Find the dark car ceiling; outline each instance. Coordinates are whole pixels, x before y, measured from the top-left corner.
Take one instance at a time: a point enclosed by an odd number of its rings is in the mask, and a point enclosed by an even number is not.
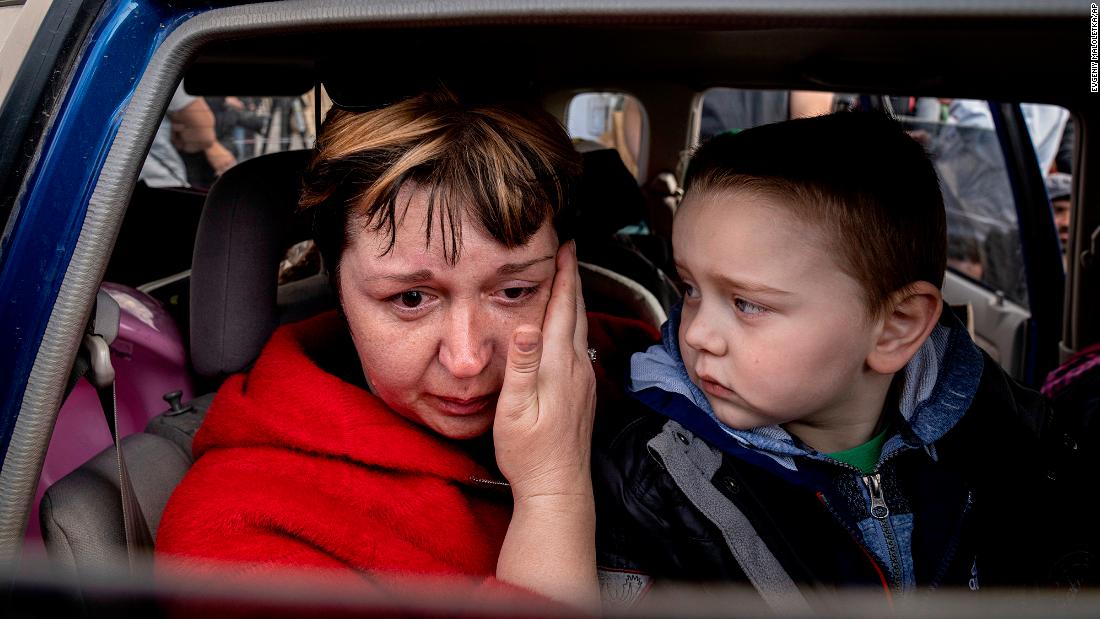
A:
[[[436,28],[329,28],[322,32],[280,32],[212,43],[200,49],[187,76],[187,90],[196,94],[297,94],[309,89],[320,73],[334,99],[345,105],[373,105],[393,99],[435,80],[547,92],[567,88],[612,87],[641,81],[682,84],[698,91],[714,85],[789,88],[1055,102],[1074,108],[1088,95],[1088,15],[1083,9],[1081,17],[977,18],[821,18],[810,19],[713,17],[704,24],[661,21],[594,27],[570,25],[507,25]]]

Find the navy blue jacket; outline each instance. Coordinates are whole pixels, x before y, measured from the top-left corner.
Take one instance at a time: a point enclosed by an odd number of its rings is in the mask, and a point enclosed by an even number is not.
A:
[[[842,586],[875,586],[887,593],[922,588],[1076,584],[1080,579],[1081,539],[1066,513],[1081,496],[1067,496],[1055,481],[1043,433],[1051,414],[1042,396],[1017,384],[974,345],[963,327],[947,315],[900,377],[894,424],[875,471],[869,476],[812,450],[776,426],[742,433],[718,423],[702,393],[688,380],[676,344],[678,311],[664,327],[664,343],[634,357],[631,370],[634,407],[599,418],[593,466],[597,500],[598,556],[602,572],[638,574],[654,580],[748,582],[743,564],[734,556],[744,532],[731,530],[698,506],[725,500],[745,517],[798,589],[818,593]],[[676,437],[686,454],[716,455],[703,474],[710,488],[686,485],[670,466],[662,435]]]

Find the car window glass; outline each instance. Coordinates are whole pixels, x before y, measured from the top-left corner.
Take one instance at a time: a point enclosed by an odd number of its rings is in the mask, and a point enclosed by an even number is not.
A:
[[[785,90],[761,90],[722,88],[713,88],[703,94],[698,141],[702,142],[718,134],[730,131],[735,132],[760,125],[783,121],[789,119],[789,92]]]
[[[239,96],[194,96],[180,87],[173,93],[143,165],[104,277],[105,281],[145,289],[162,301],[177,318],[186,321],[186,278],[192,263],[193,247],[206,195],[216,179],[238,163],[267,154],[313,148],[316,131],[315,93],[312,89],[300,96],[281,97]],[[320,269],[317,253],[308,243],[289,249],[279,271],[279,282],[285,283],[313,275]],[[322,115],[332,103],[322,89],[320,100]]]
[[[644,160],[649,131],[645,109],[639,100],[629,94],[609,92],[588,92],[575,95],[567,108],[566,123],[568,133],[583,151],[586,145],[591,148],[603,147],[617,149],[625,166],[639,180],[644,172]]]
[[[298,97],[196,96],[186,93],[181,86],[174,94],[162,119],[138,179],[150,188],[189,188],[201,191],[208,189],[216,178],[237,163],[267,153],[311,148],[316,134],[313,91]]]
[[[948,268],[1003,293],[1009,299],[1026,306],[1026,288],[1015,203],[998,137],[993,127],[988,105],[985,101],[967,100],[942,100],[921,98],[911,105],[907,99],[904,107],[894,107],[894,112],[903,122],[912,136],[923,144],[931,156],[940,179],[947,214],[948,236]]]
[[[1027,307],[1027,291],[1015,203],[988,103],[980,100],[898,97],[889,99],[890,107],[930,152],[941,180],[948,220],[948,263],[950,268],[1004,294],[1009,299]],[[1021,107],[1035,146],[1037,158],[1045,180],[1055,169],[1055,162],[1069,115],[1065,109],[1053,106],[1024,103]]]
[[[836,99],[832,93],[815,91],[742,89],[721,87],[706,90],[701,97],[701,101],[697,142],[702,142],[720,133],[735,132],[757,126],[805,116],[812,116],[831,112],[834,108]]]
[[[1043,168],[1046,193],[1051,205],[1054,222],[1064,257],[1068,250],[1070,230],[1072,226],[1071,209],[1073,186],[1075,124],[1067,109],[1058,106],[1025,104],[1021,107],[1040,164]]]

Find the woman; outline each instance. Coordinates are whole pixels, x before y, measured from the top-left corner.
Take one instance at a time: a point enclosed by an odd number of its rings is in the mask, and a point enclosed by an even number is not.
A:
[[[577,156],[558,122],[541,110],[464,103],[442,90],[363,114],[334,109],[322,130],[299,204],[314,215],[315,236],[339,299],[341,311],[278,329],[250,372],[230,378],[220,390],[194,443],[196,462],[168,504],[157,536],[158,559],[191,570],[219,562],[245,563],[253,570],[287,567],[351,568],[360,574],[470,575],[493,578],[563,601],[590,607],[596,603],[594,520],[589,458],[595,386],[573,242],[566,243],[561,223],[569,188],[578,173]]]

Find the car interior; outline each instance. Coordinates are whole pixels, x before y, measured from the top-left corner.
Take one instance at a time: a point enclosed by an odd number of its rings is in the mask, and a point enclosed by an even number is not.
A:
[[[1087,144],[1100,122],[1082,67],[1081,15],[1067,3],[1033,7],[1011,2],[975,3],[970,10],[927,1],[889,9],[832,1],[813,8],[796,3],[710,5],[698,2],[681,10],[655,9],[646,2],[552,3],[529,13],[471,2],[437,13],[361,3],[305,5],[276,1],[287,10],[259,13],[246,6],[215,8],[187,21],[168,37],[145,71],[104,168],[91,206],[105,208],[97,231],[116,241],[82,249],[72,262],[91,272],[58,301],[92,312],[93,300],[104,281],[127,293],[100,295],[93,317],[109,314],[112,302],[120,307],[122,327],[111,347],[120,391],[124,380],[144,392],[138,406],[119,401],[121,448],[140,510],[154,540],[164,504],[191,464],[190,443],[222,379],[249,367],[274,328],[336,307],[323,266],[280,284],[280,265],[290,248],[310,239],[310,224],[295,211],[301,173],[309,161],[309,146],[265,151],[230,168],[209,189],[148,187],[135,179],[177,82],[190,94],[205,97],[285,98],[314,105],[298,111],[312,129],[328,104],[369,110],[438,83],[538,100],[567,125],[577,95],[607,93],[622,112],[624,95],[642,110],[634,143],[628,151],[573,135],[585,165],[575,212],[585,298],[590,310],[629,316],[659,327],[677,296],[669,232],[685,164],[699,133],[705,96],[714,89],[827,92],[855,107],[893,110],[892,99],[924,97],[986,101],[994,124],[974,139],[941,133],[943,122],[901,118],[927,135],[945,185],[975,157],[949,160],[946,145],[984,141],[983,152],[996,160],[997,210],[973,215],[961,201],[957,212],[983,240],[993,230],[1011,229],[1016,259],[1012,276],[1027,292],[1022,298],[976,274],[950,269],[943,296],[967,321],[977,342],[1016,378],[1036,388],[1070,354],[1100,340],[1100,287],[1094,259],[1100,226],[1100,204],[1086,189],[1100,186]],[[103,433],[80,461],[26,486],[27,547],[43,543],[50,560],[79,574],[90,574],[128,554],[119,477],[111,437]],[[1064,258],[1020,103],[1054,105],[1066,109],[1074,124],[1072,226]],[[185,359],[131,364],[143,343],[125,328],[146,306],[159,307],[156,319],[171,322]],[[65,409],[99,407],[88,386],[77,386],[49,421],[76,414]],[[38,469],[66,444],[64,435],[14,437],[43,444]],[[51,336],[76,351],[72,329]]]

